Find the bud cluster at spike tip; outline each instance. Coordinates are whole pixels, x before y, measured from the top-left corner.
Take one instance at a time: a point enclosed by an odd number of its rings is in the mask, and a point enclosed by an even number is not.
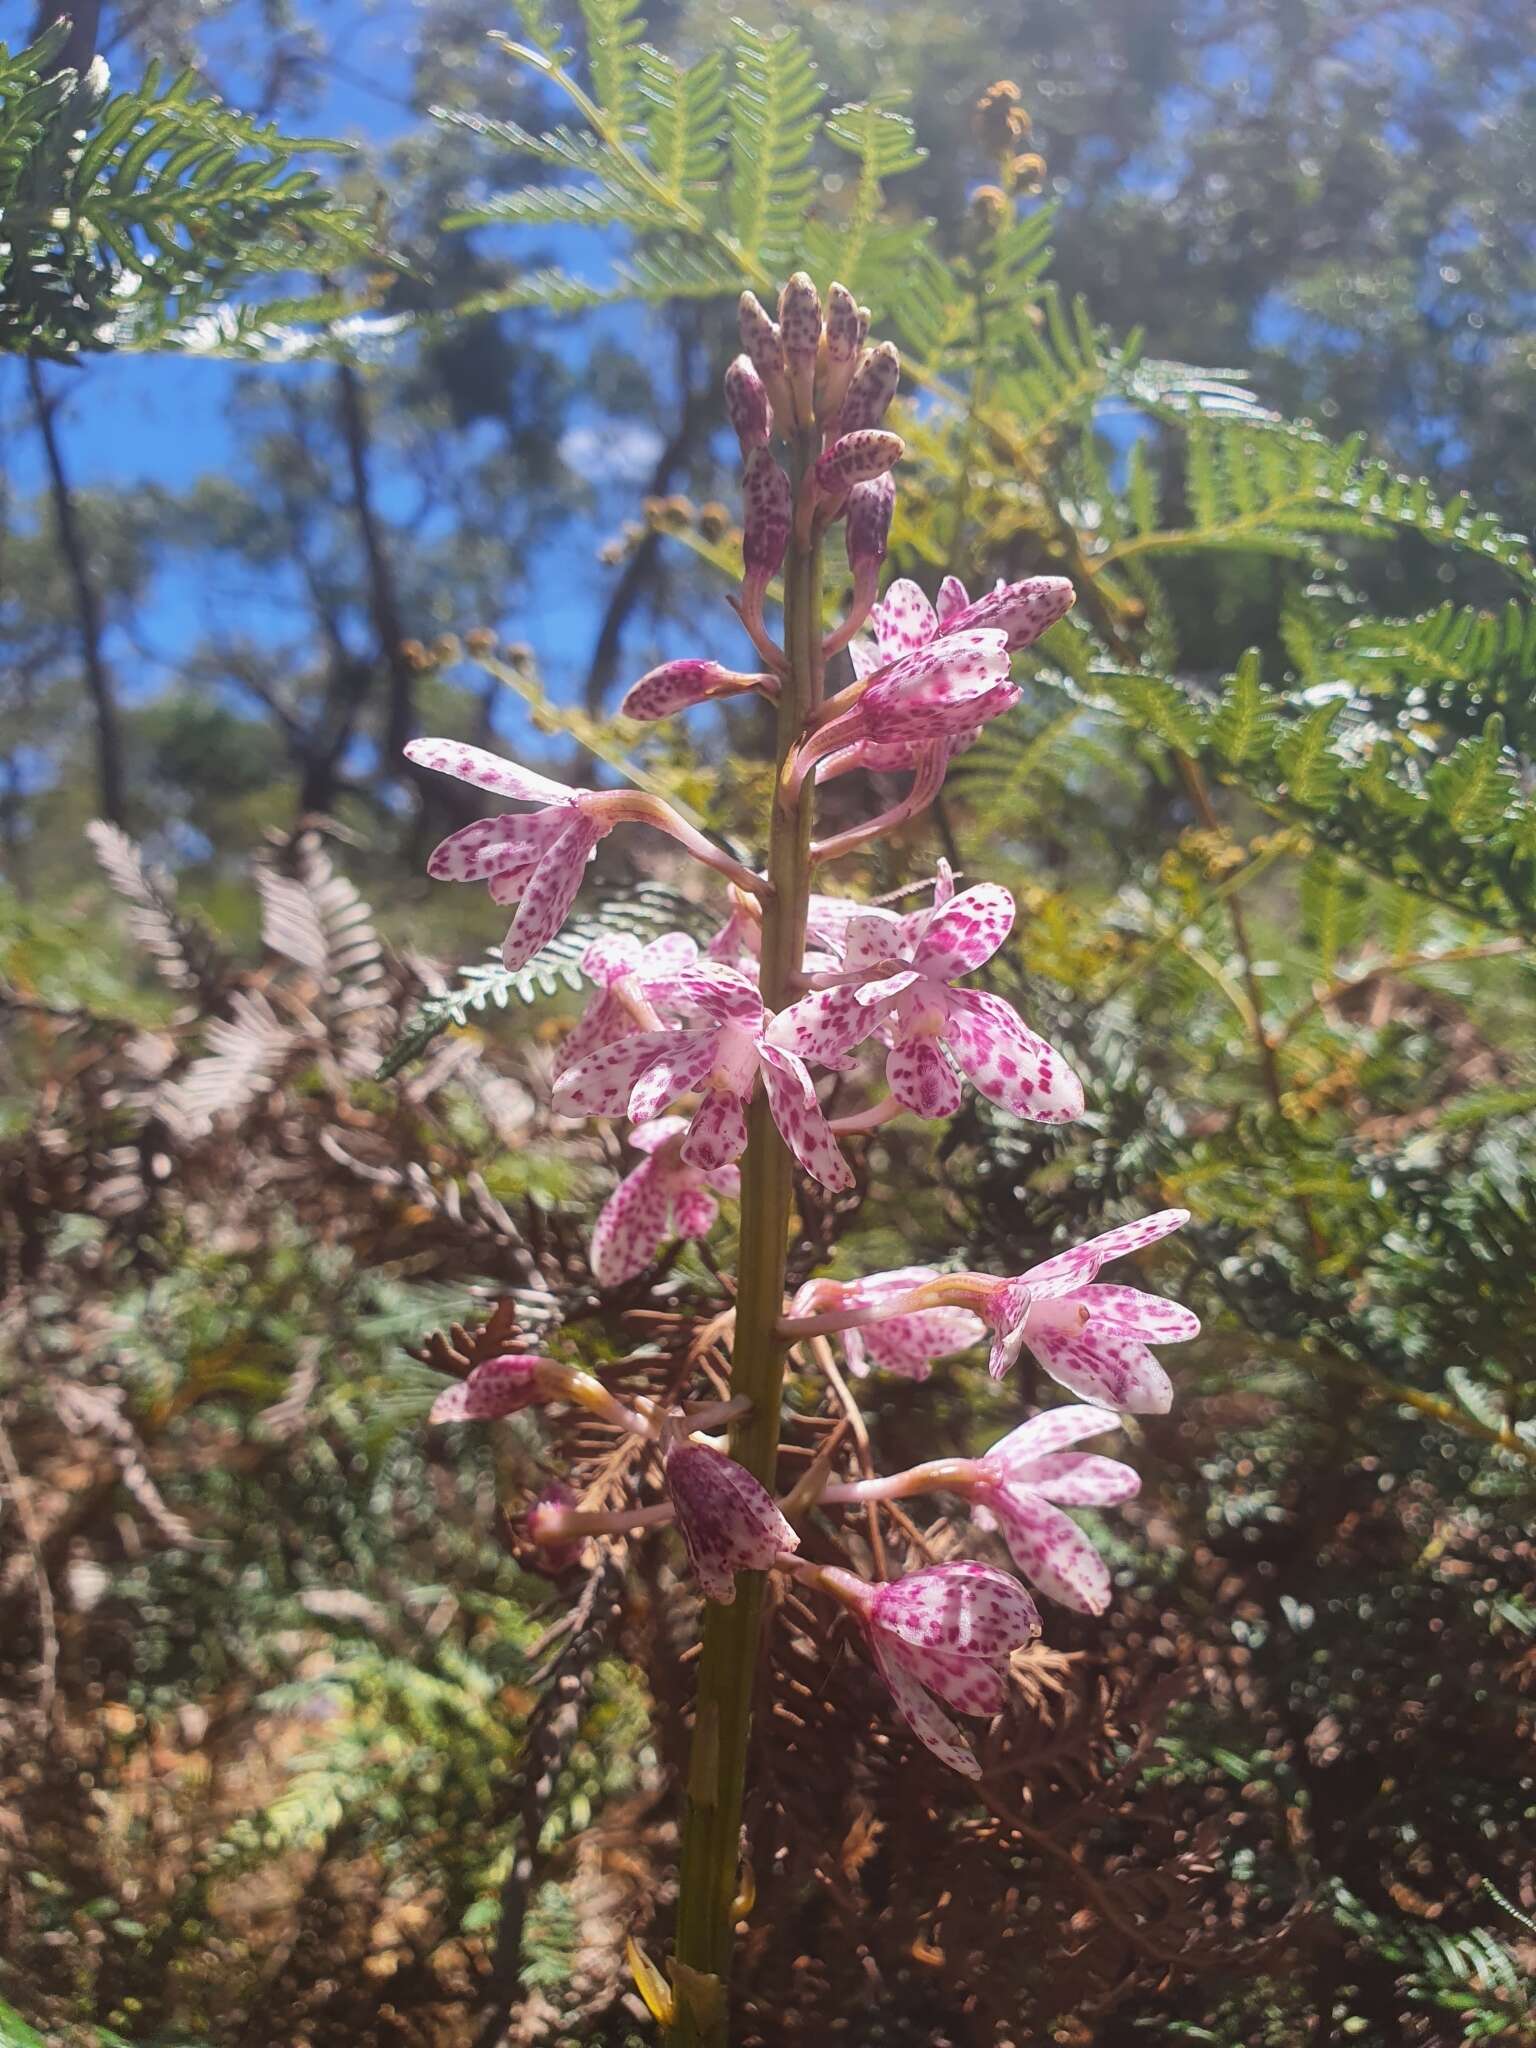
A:
[[[554,1063],[549,1105],[557,1115],[627,1119],[629,1150],[594,1213],[588,1265],[596,1295],[629,1288],[686,1244],[706,1241],[741,1193],[754,1105],[764,1106],[800,1173],[803,1211],[825,1217],[856,1189],[870,1131],[892,1116],[942,1121],[974,1093],[1002,1115],[1045,1126],[1083,1117],[1090,1097],[1071,1060],[979,977],[990,973],[1013,933],[1017,906],[1006,888],[938,865],[930,899],[903,910],[812,892],[798,961],[764,978],[773,888],[649,794],[571,786],[453,739],[422,739],[409,758],[522,809],[474,820],[443,840],[428,860],[433,878],[477,882],[516,913],[503,950],[509,968],[527,965],[563,926],[600,838],[630,821],[658,825],[702,865],[717,902],[713,930],[604,934],[580,956],[591,993]],[[1109,1568],[1070,1510],[1129,1502],[1138,1484],[1130,1465],[1074,1448],[1129,1415],[1166,1413],[1174,1387],[1151,1347],[1198,1335],[1198,1318],[1176,1301],[1096,1277],[1106,1263],[1149,1251],[1189,1219],[1167,1208],[1000,1276],[909,1264],[847,1280],[805,1279],[779,1332],[786,1343],[836,1336],[852,1374],[888,1373],[916,1382],[984,1344],[995,1376],[1027,1352],[1072,1401],[1031,1416],[978,1457],[825,1488],[825,1509],[920,1490],[957,1493],[1009,1572],[976,1560],[950,1561],[877,1586],[797,1557],[798,1488],[783,1504],[741,1464],[643,1396],[628,1410],[592,1376],[521,1351],[488,1360],[437,1397],[433,1421],[490,1419],[549,1404],[575,1405],[661,1445],[664,1492],[639,1519],[674,1520],[699,1587],[711,1601],[731,1602],[737,1571],[785,1570],[852,1609],[898,1710],[922,1745],[971,1778],[982,1766],[945,1710],[990,1717],[1008,1708],[1010,1659],[1039,1633],[1028,1584],[1054,1603],[1097,1615],[1112,1596]],[[949,760],[1025,694],[1012,662],[1067,616],[1075,591],[1064,577],[1028,576],[973,596],[951,575],[930,595],[905,576],[879,590],[892,535],[904,441],[884,424],[900,383],[900,357],[846,287],[795,273],[770,311],[749,291],[739,301],[740,352],[724,372],[724,411],[739,448],[743,579],[736,610],[757,653],[739,669],[703,653],[673,656],[634,680],[621,703],[625,716],[649,722],[748,695],[810,708],[801,726],[782,735],[777,804],[814,804],[819,783],[857,774],[910,777],[905,794],[809,852],[828,861],[916,816],[936,795]],[[852,594],[841,616],[796,670],[764,613],[792,549],[822,548],[839,518]],[[624,1517],[580,1509],[558,1482],[527,1516],[527,1534],[561,1566]]]

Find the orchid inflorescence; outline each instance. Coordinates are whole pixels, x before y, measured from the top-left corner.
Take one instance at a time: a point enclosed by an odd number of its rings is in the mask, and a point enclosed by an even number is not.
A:
[[[433,877],[485,883],[495,902],[515,907],[503,957],[520,968],[560,931],[600,837],[624,824],[649,824],[730,885],[715,937],[601,938],[583,957],[594,995],[566,1042],[552,1097],[560,1114],[629,1119],[636,1160],[597,1215],[589,1263],[601,1288],[630,1283],[678,1241],[703,1237],[779,1140],[807,1176],[834,1193],[855,1185],[848,1149],[892,1117],[947,1118],[970,1088],[1002,1111],[1044,1125],[1081,1117],[1084,1089],[1063,1056],[975,977],[1008,941],[1016,911],[1010,892],[987,881],[961,886],[940,861],[929,902],[904,912],[809,888],[811,874],[921,812],[936,796],[951,757],[1020,700],[1010,660],[1068,612],[1073,587],[1062,577],[1030,577],[973,598],[950,576],[931,600],[906,578],[879,594],[904,443],[883,424],[901,371],[894,346],[868,343],[869,316],[839,284],[822,300],[802,273],[785,286],[776,316],[744,294],[740,354],[725,373],[726,412],[741,446],[744,578],[734,605],[758,665],[738,673],[708,659],[675,659],[637,680],[623,702],[629,717],[649,720],[752,693],[780,707],[775,843],[791,856],[753,872],[654,794],[574,788],[451,739],[413,741],[410,759],[527,807],[465,825],[430,855]],[[1133,1416],[1165,1413],[1173,1389],[1151,1346],[1194,1337],[1200,1325],[1183,1306],[1097,1274],[1183,1225],[1186,1212],[1166,1208],[1003,1276],[911,1266],[847,1281],[812,1277],[785,1303],[781,1263],[766,1339],[781,1371],[786,1349],[837,1335],[850,1370],[925,1379],[937,1362],[989,1338],[992,1374],[1005,1376],[1024,1348],[1074,1400],[1033,1415],[982,1454],[774,1497],[771,1445],[761,1477],[702,1431],[752,1404],[745,1398],[692,1411],[619,1401],[593,1376],[530,1351],[485,1361],[438,1399],[433,1420],[487,1418],[550,1402],[583,1408],[656,1444],[661,1498],[643,1509],[589,1511],[557,1487],[533,1504],[527,1533],[555,1561],[588,1538],[675,1519],[701,1590],[715,1604],[735,1601],[738,1572],[784,1573],[852,1614],[903,1718],[934,1755],[973,1778],[981,1766],[944,1708],[989,1717],[1004,1707],[1009,1659],[1040,1631],[1034,1600],[1015,1577],[979,1561],[946,1561],[879,1585],[801,1556],[796,1520],[933,1491],[965,1501],[976,1526],[1000,1535],[1020,1576],[1045,1598],[1093,1615],[1109,1602],[1110,1571],[1068,1508],[1113,1506],[1138,1490],[1128,1465],[1074,1447]],[[841,619],[781,644],[770,633],[765,606],[787,559],[809,560],[840,524],[852,594]],[[805,821],[818,784],[861,772],[910,778],[899,801],[820,842]],[[825,1075],[866,1087],[863,1107],[829,1115]],[[828,695],[825,668],[846,651],[851,677]]]

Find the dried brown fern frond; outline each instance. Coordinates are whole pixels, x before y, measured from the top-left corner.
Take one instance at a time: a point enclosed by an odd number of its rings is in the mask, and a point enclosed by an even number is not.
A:
[[[303,1042],[296,1028],[280,1020],[265,997],[258,992],[234,991],[229,998],[230,1017],[210,1019],[203,1034],[209,1050],[193,1060],[181,1075],[162,1084],[155,1097],[155,1108],[178,1135],[189,1138],[205,1135],[219,1117],[236,1115],[272,1087],[289,1055]]]
[[[99,819],[87,824],[86,833],[107,882],[130,906],[128,924],[131,934],[150,956],[159,975],[174,989],[197,992],[207,1004],[213,1002],[229,980],[229,962],[207,925],[181,908],[174,879],[164,871],[147,863],[137,843],[118,826]]]
[[[383,946],[372,921],[372,910],[349,879],[335,869],[319,831],[308,826],[278,845],[272,858],[259,861],[254,872],[261,905],[263,943],[272,951],[306,970],[314,979],[313,1004],[338,1037],[356,1051],[364,1041],[372,1053],[385,1022],[389,999]],[[357,1071],[371,1071],[372,1059]]]

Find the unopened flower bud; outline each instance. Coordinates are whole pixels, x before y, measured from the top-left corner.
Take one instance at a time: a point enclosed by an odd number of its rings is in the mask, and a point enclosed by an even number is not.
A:
[[[780,338],[797,419],[802,426],[812,419],[815,371],[822,335],[822,308],[815,284],[806,272],[797,272],[788,280],[781,294],[779,309]]]
[[[737,436],[744,461],[754,448],[766,445],[771,438],[772,416],[766,388],[750,357],[744,353],[734,359],[725,373],[723,388],[728,419]]]
[[[828,292],[823,341],[817,373],[815,398],[817,418],[828,423],[836,418],[857,363],[860,347],[858,306],[846,287],[834,281]]]
[[[780,1553],[797,1549],[800,1540],[762,1484],[739,1463],[718,1451],[699,1445],[679,1442],[666,1458],[666,1482],[694,1571],[705,1596],[721,1604],[731,1604],[736,1596],[735,1573],[740,1570],[768,1570]]]
[[[900,378],[900,355],[893,343],[883,342],[863,356],[850,381],[837,421],[836,430],[839,436],[878,426],[896,393]]]
[[[904,443],[898,435],[873,429],[845,433],[819,458],[814,468],[817,486],[826,496],[840,499],[855,485],[882,475],[891,469],[904,453]]]
[[[742,347],[763,382],[772,408],[782,422],[794,417],[779,327],[751,291],[743,291],[739,302],[738,317]]]
[[[857,309],[857,327],[856,342],[859,349],[863,348],[867,340],[872,320],[872,313],[869,307],[861,305]]]
[[[743,525],[742,548],[745,574],[742,589],[742,614],[750,632],[761,626],[763,598],[768,585],[783,563],[791,531],[792,495],[789,478],[765,446],[752,450],[743,473]]]
[[[631,687],[620,707],[622,714],[636,720],[657,720],[700,702],[741,694],[771,683],[770,677],[737,673],[709,659],[685,658],[664,664],[648,672]]]
[[[894,478],[888,474],[856,485],[849,492],[846,507],[845,541],[849,566],[853,580],[853,594],[849,612],[839,627],[824,642],[823,653],[829,656],[845,647],[866,620],[877,596],[880,571],[886,555],[896,496]]]
[[[509,1354],[486,1360],[475,1366],[467,1377],[444,1390],[435,1400],[428,1419],[433,1424],[456,1420],[487,1419],[509,1415],[551,1397],[545,1378],[551,1362],[537,1354]]]

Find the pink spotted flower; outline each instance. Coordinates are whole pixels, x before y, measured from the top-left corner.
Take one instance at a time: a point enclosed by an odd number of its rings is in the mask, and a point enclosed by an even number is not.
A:
[[[849,1327],[841,1332],[842,1347],[850,1370],[862,1378],[875,1368],[916,1381],[927,1380],[936,1362],[976,1345],[986,1333],[980,1318],[963,1308],[941,1307],[893,1315],[866,1325]],[[912,1266],[844,1282],[821,1278],[808,1281],[795,1297],[791,1312],[796,1317],[819,1315],[844,1308],[874,1307],[937,1277],[934,1267]]]
[[[503,945],[503,963],[514,969],[527,963],[562,927],[578,892],[585,868],[599,840],[615,824],[611,800],[589,791],[579,791],[471,745],[430,737],[409,742],[404,754],[415,763],[508,798],[537,804],[535,811],[474,821],[442,840],[428,859],[428,873],[436,880],[485,881],[495,902],[519,906]]]
[[[649,1022],[650,994],[658,992],[665,981],[698,960],[698,944],[686,933],[672,931],[644,944],[630,933],[607,934],[591,942],[580,962],[582,974],[596,986],[596,993],[562,1045],[562,1056],[567,1065]]]
[[[1162,1414],[1172,1405],[1172,1384],[1148,1345],[1189,1340],[1200,1333],[1200,1321],[1190,1310],[1171,1300],[1127,1286],[1097,1284],[1096,1274],[1104,1264],[1158,1241],[1190,1220],[1187,1210],[1168,1209],[1118,1227],[1045,1260],[1014,1279],[1000,1284],[981,1311],[993,1330],[990,1370],[997,1378],[1006,1373],[1026,1345],[1050,1377],[1087,1401],[1124,1412]]]
[[[563,1114],[626,1115],[647,1122],[683,1094],[697,1093],[702,1100],[692,1115],[679,1157],[709,1174],[734,1163],[746,1148],[748,1108],[760,1076],[777,1126],[801,1166],[824,1186],[838,1190],[852,1186],[852,1174],[822,1111],[803,1058],[781,1041],[754,985],[744,974],[717,965],[673,977],[667,988],[668,999],[698,1012],[698,1024],[676,1031],[640,1032],[595,1052],[564,1070],[554,1085],[553,1106]]]
[[[995,1443],[973,1466],[973,1477],[966,1487],[977,1522],[998,1527],[1021,1574],[1047,1597],[1085,1614],[1100,1614],[1108,1604],[1111,1588],[1110,1571],[1087,1535],[1064,1509],[1070,1506],[1106,1507],[1133,1497],[1139,1491],[1139,1475],[1128,1465],[1102,1456],[1069,1450],[1067,1446],[1117,1427],[1117,1416],[1098,1405],[1057,1407],[1032,1418]]]
[[[621,1182],[600,1212],[589,1251],[594,1276],[603,1287],[614,1287],[632,1278],[653,1262],[670,1234],[682,1238],[704,1238],[718,1216],[717,1195],[738,1196],[741,1176],[735,1164],[706,1170],[682,1158],[682,1142],[690,1120],[673,1115],[637,1125],[629,1134],[631,1144],[645,1156]]]
[[[706,1597],[720,1604],[731,1604],[736,1596],[735,1573],[741,1570],[767,1571],[780,1555],[798,1548],[799,1538],[762,1484],[740,1464],[721,1452],[697,1443],[675,1442],[665,1460],[666,1483],[693,1570]]]
[[[954,895],[947,868],[941,866],[932,907],[901,918],[875,909],[849,922],[843,950],[844,970],[870,967],[873,978],[862,984],[816,992],[786,1013],[785,1037],[796,1051],[834,1063],[835,1056],[881,1028],[889,1046],[885,1072],[892,1094],[902,1106],[925,1118],[947,1117],[960,1105],[962,1075],[985,1097],[1013,1114],[1042,1124],[1072,1121],[1084,1112],[1083,1086],[1057,1050],[1025,1026],[1011,1005],[997,995],[956,985],[995,955],[1012,928],[1016,907],[1007,889],[984,883]]]
[[[1013,1578],[983,1563],[962,1560],[922,1569],[897,1580],[872,1586],[835,1567],[815,1569],[815,1580],[855,1612],[864,1628],[873,1658],[903,1717],[925,1747],[955,1771],[975,1780],[981,1775],[978,1760],[945,1707],[973,1716],[992,1717],[1006,1706],[1009,1663],[1013,1653],[1040,1633],[1039,1616],[1032,1600]]]

